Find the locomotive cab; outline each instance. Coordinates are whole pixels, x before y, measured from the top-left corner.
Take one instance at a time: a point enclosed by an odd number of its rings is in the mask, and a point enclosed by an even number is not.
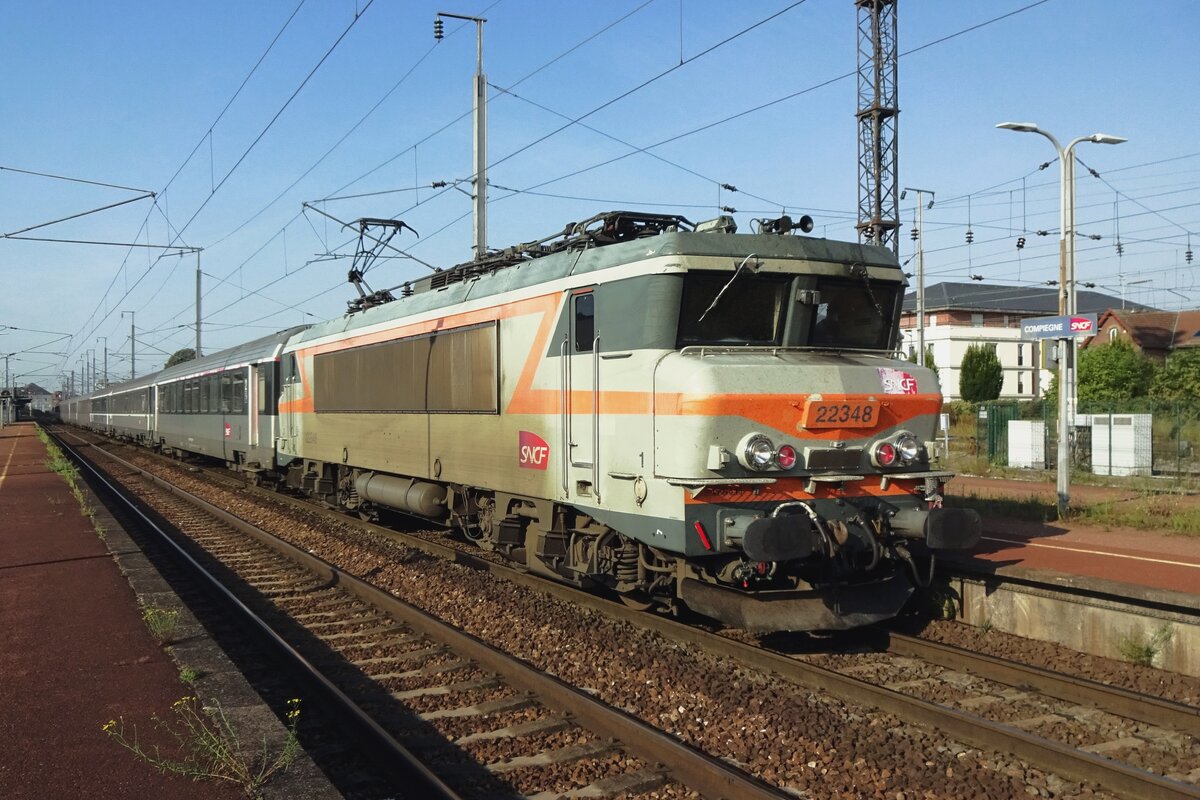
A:
[[[654,374],[655,398],[680,398],[654,419],[655,473],[685,490],[681,548],[696,566],[680,583],[680,594],[691,607],[739,627],[763,629],[826,629],[861,625],[896,615],[916,584],[929,581],[910,556],[909,545],[918,540],[931,550],[972,547],[979,540],[980,520],[973,510],[940,508],[942,483],[950,474],[935,469],[929,457],[942,395],[934,372],[894,358],[904,278],[892,264],[834,264],[748,255],[726,270],[700,269],[682,275],[676,349],[658,362]],[[748,241],[745,250],[760,251],[758,242]]]

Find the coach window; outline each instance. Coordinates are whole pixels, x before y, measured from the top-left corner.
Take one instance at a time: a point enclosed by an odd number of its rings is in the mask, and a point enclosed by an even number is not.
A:
[[[232,375],[228,373],[220,375],[220,391],[221,395],[220,408],[220,412],[224,414],[230,413],[232,406],[232,399],[233,395],[232,384]]]
[[[576,352],[592,352],[594,342],[595,330],[594,293],[589,293],[577,295],[573,298],[574,306],[574,343]]]
[[[243,413],[245,406],[245,388],[246,380],[244,374],[240,371],[232,376],[232,413]]]
[[[208,377],[200,379],[200,413],[208,414],[210,408],[210,393],[209,389],[212,379]]]

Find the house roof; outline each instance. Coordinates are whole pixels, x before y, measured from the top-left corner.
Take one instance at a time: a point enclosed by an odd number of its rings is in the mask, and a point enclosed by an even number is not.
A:
[[[1178,348],[1200,346],[1200,310],[1171,312],[1161,311],[1131,311],[1127,309],[1109,311],[1100,321],[1099,328],[1113,318],[1129,335],[1132,340],[1143,350],[1169,350]]]
[[[944,282],[925,287],[925,311],[956,310],[999,312],[1033,316],[1048,316],[1058,314],[1058,293],[1055,287],[1032,287],[986,284],[974,282],[968,283]],[[1101,313],[1122,304],[1120,299],[1100,292],[1081,290],[1077,294],[1078,313]],[[905,296],[903,312],[916,312],[916,292],[911,292]],[[1139,304],[1126,302],[1125,306],[1131,310],[1152,310]]]

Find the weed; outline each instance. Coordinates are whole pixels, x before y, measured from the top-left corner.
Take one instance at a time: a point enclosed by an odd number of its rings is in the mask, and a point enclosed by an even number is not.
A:
[[[153,637],[161,644],[166,644],[174,640],[178,625],[179,615],[178,610],[170,610],[152,606],[145,606],[143,610],[143,619]]]
[[[259,797],[263,786],[275,776],[290,767],[299,750],[296,729],[300,714],[300,699],[289,700],[286,717],[287,735],[277,752],[273,754],[264,737],[260,748],[250,748],[243,742],[218,702],[202,707],[197,697],[185,696],[172,705],[173,721],[166,721],[156,716],[151,718],[155,728],[166,732],[175,740],[178,757],[165,754],[156,744],[146,748],[139,740],[136,725],[127,736],[123,718],[111,720],[102,726],[103,732],[161,773],[177,775],[194,780],[220,780],[235,783],[250,797]]]
[[[96,518],[97,510],[90,502],[84,487],[80,483],[78,470],[66,457],[61,450],[49,437],[39,425],[36,430],[37,435],[46,448],[48,455],[47,464],[48,468],[62,476],[67,483],[74,497],[80,508],[81,515],[88,517],[99,538],[104,541],[106,531]]]
[[[986,634],[990,633],[994,628],[993,619],[989,616],[978,626],[981,633]]]
[[[190,685],[203,676],[204,673],[199,669],[192,667],[182,667],[179,676],[181,681]]]
[[[1141,633],[1133,634],[1127,637],[1122,637],[1118,643],[1118,651],[1128,661],[1139,666],[1152,666],[1154,660],[1172,637],[1172,632],[1170,624],[1164,624],[1153,632],[1148,639]]]
[[[944,583],[929,586],[921,593],[923,609],[933,618],[951,620],[957,616],[958,602],[958,597],[955,591]]]

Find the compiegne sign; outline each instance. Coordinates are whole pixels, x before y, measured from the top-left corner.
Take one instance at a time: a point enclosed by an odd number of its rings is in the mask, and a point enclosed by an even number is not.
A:
[[[1022,338],[1027,339],[1060,339],[1095,335],[1097,328],[1097,314],[1077,314],[1072,315],[1034,318],[1023,320],[1021,324]]]

